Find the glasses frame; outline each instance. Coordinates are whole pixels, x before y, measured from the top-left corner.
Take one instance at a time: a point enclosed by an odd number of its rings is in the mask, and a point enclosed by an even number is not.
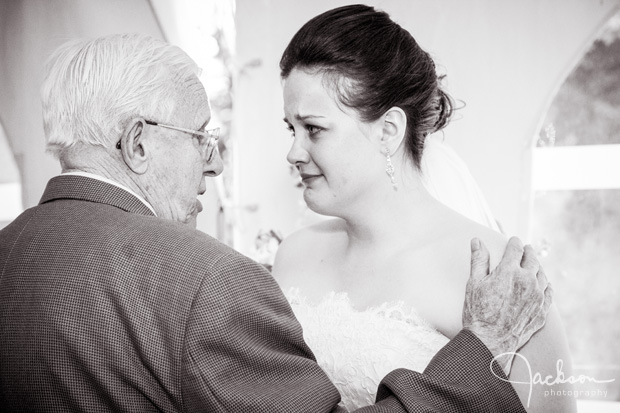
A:
[[[145,123],[153,126],[157,126],[173,130],[175,130],[206,138],[206,145],[200,141],[200,145],[203,152],[203,157],[208,154],[207,158],[207,162],[211,161],[217,147],[220,136],[220,127],[203,131],[198,131],[190,129],[178,127],[171,125],[163,124],[145,119]],[[116,144],[116,148],[120,150],[121,148],[121,141],[119,140]]]
[[[201,131],[194,130],[160,123],[153,121],[145,119],[145,123],[150,125],[188,133],[194,135],[200,136],[206,139],[206,145],[201,142],[200,144],[203,149],[203,155],[204,157],[206,154],[207,162],[211,161],[217,147],[220,136],[220,127],[217,128]]]

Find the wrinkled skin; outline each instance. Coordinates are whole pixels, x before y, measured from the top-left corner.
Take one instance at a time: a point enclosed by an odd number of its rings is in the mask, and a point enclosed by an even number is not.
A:
[[[489,349],[495,357],[503,354],[516,352],[539,330],[543,327],[552,301],[553,290],[535,256],[535,252],[529,245],[524,248],[518,238],[514,237],[509,241],[502,260],[494,270],[489,273],[489,253],[483,244],[476,240],[472,240],[472,271],[466,287],[466,293],[463,312],[463,327],[473,332]],[[501,358],[504,370],[508,375],[514,355]]]

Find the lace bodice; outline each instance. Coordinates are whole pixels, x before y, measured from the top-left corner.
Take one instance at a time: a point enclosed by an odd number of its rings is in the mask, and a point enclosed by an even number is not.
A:
[[[394,369],[402,367],[422,372],[437,351],[447,343],[448,339],[428,325],[413,309],[406,309],[402,302],[390,304],[386,303],[360,312],[353,308],[346,293],[330,293],[318,304],[310,304],[297,289],[291,289],[286,294],[296,316],[303,327],[305,340],[314,353],[319,364],[339,390],[342,397],[341,405],[350,410],[373,404],[378,386],[383,377]]]

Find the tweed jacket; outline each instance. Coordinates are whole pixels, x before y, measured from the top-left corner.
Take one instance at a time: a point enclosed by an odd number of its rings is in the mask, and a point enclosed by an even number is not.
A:
[[[39,205],[27,210],[0,232],[0,411],[125,412],[339,412],[339,394],[316,363],[313,354],[303,340],[302,331],[280,289],[264,268],[205,234],[176,222],[158,218],[138,199],[121,188],[86,176],[59,176],[50,180]],[[424,374],[403,370],[390,373],[380,385],[377,405],[360,410],[366,412],[524,412],[510,384],[496,378],[490,371],[491,354],[473,334],[463,331],[436,355]]]

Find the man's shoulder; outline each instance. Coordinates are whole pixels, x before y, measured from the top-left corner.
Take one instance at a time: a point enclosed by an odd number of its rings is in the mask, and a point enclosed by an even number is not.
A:
[[[243,259],[244,257],[232,248],[204,232],[192,228],[185,224],[160,218],[144,216],[139,216],[134,219],[132,232],[135,241],[142,239],[149,249],[154,249],[165,255],[170,255],[172,259],[183,261],[195,261],[205,260],[214,261],[226,256]]]
[[[0,228],[0,263],[4,262],[4,261],[13,247],[13,245],[19,237],[27,224],[35,213],[35,208],[30,208],[23,212],[7,225],[3,228]]]
[[[226,261],[241,261],[249,265],[255,264],[233,249],[207,234],[181,223],[153,216],[131,213],[110,205],[85,201],[71,200],[62,204],[58,203],[39,205],[26,211],[0,232],[3,243],[7,247],[19,238],[28,243],[44,242],[55,245],[56,249],[69,249],[99,256],[106,265],[113,265],[117,263],[141,263],[144,271],[170,271],[179,274],[185,272],[202,273],[217,269],[217,264]]]

